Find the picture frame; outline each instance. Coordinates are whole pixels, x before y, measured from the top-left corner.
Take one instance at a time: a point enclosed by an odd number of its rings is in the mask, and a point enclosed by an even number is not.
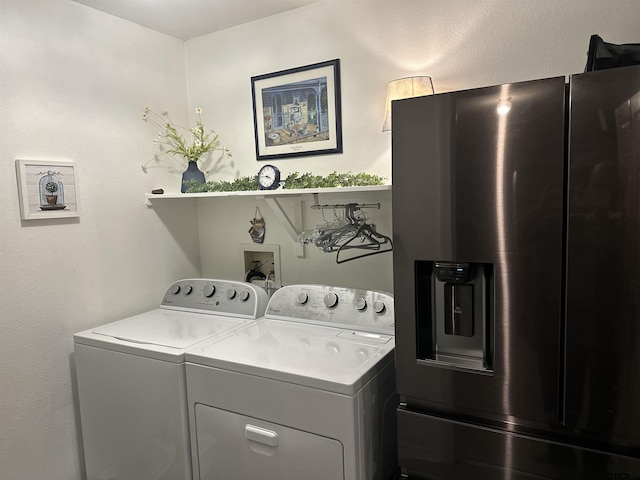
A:
[[[340,59],[328,61],[257,76],[251,77],[256,151],[257,161],[293,157],[342,153],[341,97],[340,88]]]
[[[79,217],[80,213],[77,183],[77,166],[75,162],[63,161],[35,160],[24,160],[20,159],[16,162],[16,169],[21,220],[56,219],[60,218]]]

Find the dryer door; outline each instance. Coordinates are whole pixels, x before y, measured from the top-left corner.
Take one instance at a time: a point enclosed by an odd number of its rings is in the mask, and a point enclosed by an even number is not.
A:
[[[197,403],[195,409],[197,445],[197,460],[201,480],[228,479],[244,479],[278,480],[287,479],[324,480],[344,480],[344,465],[342,445],[335,440],[208,406]]]

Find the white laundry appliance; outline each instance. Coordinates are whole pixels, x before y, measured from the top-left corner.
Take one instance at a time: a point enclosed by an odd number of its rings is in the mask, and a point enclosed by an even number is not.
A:
[[[185,350],[198,342],[221,337],[262,317],[269,298],[263,289],[247,283],[208,279],[183,279],[171,285],[157,309],[75,334],[74,347],[85,462],[88,480],[188,480],[192,479],[186,397]]]
[[[281,288],[272,295],[263,318],[223,339],[204,342],[186,351],[188,403],[194,478],[200,480],[226,479],[241,480],[388,480],[396,470],[396,410],[398,402],[395,392],[394,356],[394,304],[392,295],[379,292],[315,285],[293,285]]]

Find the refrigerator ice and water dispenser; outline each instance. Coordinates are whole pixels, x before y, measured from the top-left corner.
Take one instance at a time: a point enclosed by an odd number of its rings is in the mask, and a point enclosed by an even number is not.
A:
[[[492,264],[443,261],[417,261],[416,266],[417,288],[420,293],[417,297],[418,309],[418,360],[436,363],[444,367],[470,369],[487,373],[492,372],[492,333],[493,329],[492,298]]]

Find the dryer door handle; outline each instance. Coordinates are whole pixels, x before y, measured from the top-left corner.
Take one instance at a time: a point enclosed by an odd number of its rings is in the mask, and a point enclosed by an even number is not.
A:
[[[278,436],[277,432],[252,425],[246,423],[245,428],[245,436],[248,440],[253,441],[274,447],[278,445]]]

